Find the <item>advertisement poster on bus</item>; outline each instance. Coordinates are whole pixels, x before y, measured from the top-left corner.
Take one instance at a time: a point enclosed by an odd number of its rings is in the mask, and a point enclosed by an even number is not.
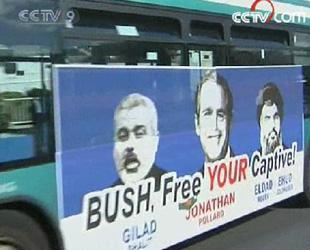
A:
[[[64,238],[66,249],[73,250],[130,249],[161,249],[175,244],[285,199],[303,191],[303,110],[302,73],[300,67],[215,67],[211,68],[167,67],[113,67],[91,66],[66,66],[58,65],[53,70],[54,75],[56,154],[60,223]]]

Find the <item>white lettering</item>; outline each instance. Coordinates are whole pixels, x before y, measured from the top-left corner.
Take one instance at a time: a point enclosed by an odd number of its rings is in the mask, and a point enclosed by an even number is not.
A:
[[[18,15],[20,20],[24,22],[28,22],[29,20],[29,14],[28,10],[23,10],[21,11],[20,11]]]
[[[233,13],[232,18],[232,20],[236,23],[266,23],[270,15],[270,12],[256,12],[252,11],[254,12],[243,12],[245,13],[237,12]],[[286,12],[288,13],[276,13],[273,18],[273,20],[277,23],[306,23],[306,14],[302,12],[296,12],[290,13]]]
[[[290,23],[293,19],[291,15],[292,14],[287,13],[283,13],[282,16],[282,22],[286,23]]]
[[[274,21],[278,23],[281,23],[281,17],[279,20],[279,14],[275,14],[274,17]]]
[[[18,13],[19,19],[24,22],[31,22],[38,23],[42,22],[43,23],[52,22],[54,23],[58,21],[61,15],[61,10],[57,10],[55,11],[47,9],[43,9],[41,10],[38,9],[34,10],[30,10],[32,11],[27,10],[23,10]]]
[[[54,13],[52,10],[50,13],[51,17],[53,22],[55,22],[59,19],[61,12],[62,11],[58,10]]]
[[[32,20],[34,22],[39,22],[40,20],[38,16],[39,12],[39,10],[34,10],[30,12],[30,20]]]
[[[295,24],[295,22],[298,23],[306,23],[306,15],[303,11],[302,13],[295,13],[293,21]]]
[[[249,17],[251,16],[251,13],[250,12],[246,12],[241,15],[241,20],[245,23],[250,23],[250,21],[251,21]]]
[[[234,14],[233,12],[232,18],[235,23],[239,23],[240,25],[241,21],[241,12],[235,12]]]
[[[266,12],[264,13],[259,12],[259,18],[261,23],[266,23],[267,19],[268,21],[269,13]]]

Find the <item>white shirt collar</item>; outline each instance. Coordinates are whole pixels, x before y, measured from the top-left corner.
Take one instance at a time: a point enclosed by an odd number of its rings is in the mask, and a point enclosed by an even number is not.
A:
[[[231,149],[229,145],[227,151],[227,152],[224,158],[220,160],[226,159],[224,160],[226,160],[230,158],[231,154]],[[206,168],[206,165],[210,162],[206,162],[205,160],[204,164],[204,168]]]

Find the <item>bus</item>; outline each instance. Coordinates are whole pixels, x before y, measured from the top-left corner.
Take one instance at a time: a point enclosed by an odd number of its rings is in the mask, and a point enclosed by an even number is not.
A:
[[[310,170],[309,166],[310,120],[310,98],[309,94],[310,62],[310,46],[309,17],[310,7],[308,1],[250,1],[246,3],[215,0],[169,1],[153,0],[115,0],[21,1],[15,0],[8,3],[1,1],[0,22],[0,138],[1,151],[0,172],[0,249],[77,249],[67,244],[70,233],[64,233],[60,221],[66,216],[60,200],[63,200],[59,172],[59,160],[56,153],[61,137],[58,115],[62,110],[59,89],[62,83],[60,75],[70,71],[71,76],[83,76],[77,69],[83,72],[89,67],[95,69],[104,65],[108,68],[124,70],[138,68],[159,69],[166,66],[172,69],[185,66],[222,69],[221,66],[259,66],[279,66],[279,70],[283,70],[290,65],[296,74],[294,65],[302,65],[303,83],[303,146],[304,152],[303,181],[303,192],[301,199],[307,204],[310,198]],[[160,248],[169,246],[189,238],[185,236],[177,241],[163,243]],[[146,229],[152,231],[154,224],[151,219]],[[88,240],[95,242],[100,240],[91,236]],[[57,64],[67,65],[72,68],[54,66]],[[83,204],[82,198],[78,197],[81,207]],[[77,198],[72,192],[72,201]],[[92,249],[100,249],[94,244]],[[94,192],[100,189],[93,189],[88,192]],[[84,121],[86,130],[88,121]],[[267,20],[272,15],[274,20]],[[92,142],[96,145],[96,137]],[[74,231],[74,225],[69,229]],[[138,249],[136,244],[132,249]]]

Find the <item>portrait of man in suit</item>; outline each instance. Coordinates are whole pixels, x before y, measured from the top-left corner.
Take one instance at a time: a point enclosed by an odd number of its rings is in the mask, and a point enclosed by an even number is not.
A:
[[[200,142],[204,153],[205,159],[204,165],[209,162],[213,162],[233,156],[232,150],[229,144],[229,139],[233,113],[233,97],[226,80],[214,70],[207,70],[203,79],[197,87],[196,96],[195,127],[197,136],[199,136]]]
[[[155,160],[159,142],[158,121],[158,117],[156,107],[151,99],[138,93],[133,93],[123,98],[118,105],[114,114],[114,145],[113,156],[115,164],[119,177],[115,185],[120,184],[134,183],[142,179],[153,177],[155,178],[156,190],[160,188],[160,179],[164,171],[155,165]]]
[[[277,147],[281,145],[286,148],[283,144],[282,135],[282,131],[281,127],[283,119],[284,111],[284,105],[282,96],[278,87],[273,83],[268,83],[261,89],[256,100],[257,104],[257,120],[259,125],[260,131],[260,144],[261,146],[260,151],[262,155],[265,155],[274,152]]]

